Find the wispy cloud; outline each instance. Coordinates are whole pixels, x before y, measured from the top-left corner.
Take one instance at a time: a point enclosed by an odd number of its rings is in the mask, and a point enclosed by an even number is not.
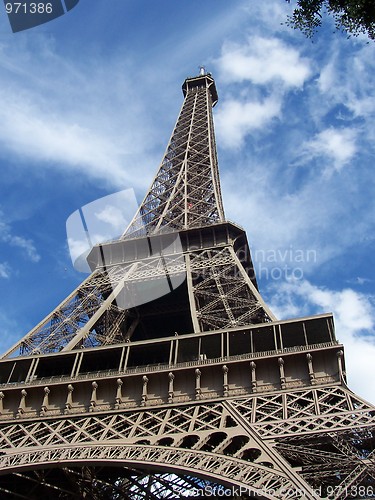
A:
[[[11,271],[9,266],[7,262],[2,262],[4,263],[0,263],[0,278],[7,279],[10,277]]]
[[[242,146],[246,136],[253,131],[269,126],[273,119],[277,118],[280,114],[281,104],[281,100],[275,96],[271,96],[260,101],[241,101],[233,99],[229,99],[224,102],[218,111],[216,116],[217,134],[222,147],[233,148],[238,148]]]
[[[10,245],[22,249],[29,259],[30,261],[34,262],[38,262],[41,258],[34,245],[33,241],[30,239],[26,239],[20,236],[14,235],[8,235],[3,241],[7,242]]]
[[[216,119],[219,141],[222,147],[233,148],[238,148],[242,146],[246,137],[256,130],[268,131],[273,119],[280,118],[283,104],[288,93],[302,88],[304,84],[312,75],[311,63],[308,58],[303,57],[295,47],[274,36],[251,36],[241,42],[224,42],[220,56],[215,62],[220,82],[225,85],[226,98],[217,111]]]
[[[271,308],[276,315],[281,318],[308,315],[329,312],[334,314],[337,339],[344,344],[348,369],[349,386],[371,402],[375,402],[375,389],[372,385],[364,384],[364,380],[368,379],[369,374],[373,372],[373,361],[375,357],[375,337],[373,332],[375,313],[374,300],[372,296],[359,293],[349,288],[341,290],[333,290],[316,286],[305,280],[301,281],[278,283],[277,287],[272,287],[272,299]]]
[[[147,110],[140,93],[134,92],[130,70],[117,52],[110,61],[97,60],[92,56],[85,61],[69,61],[61,57],[47,38],[40,36],[37,40],[30,38],[30,48],[24,47],[20,41],[15,41],[10,49],[0,51],[0,80],[2,84],[2,94],[0,143],[4,156],[11,154],[14,161],[21,165],[35,164],[39,170],[55,168],[71,173],[82,173],[89,178],[104,180],[108,186],[137,187],[140,183],[137,168],[147,165],[152,145],[152,131],[148,129]],[[149,140],[144,142],[145,132]]]
[[[10,225],[0,220],[0,241],[12,247],[16,247],[22,250],[24,255],[31,261],[36,263],[40,260],[40,256],[32,240],[23,237],[12,233],[12,230]],[[7,275],[1,277],[9,277],[9,270],[4,263],[2,268],[3,274]],[[0,218],[4,216],[0,211]],[[1,266],[0,268],[0,274],[1,272]]]
[[[294,179],[290,179],[295,173],[295,168],[289,168],[278,164],[277,160],[266,157],[263,161],[257,157],[257,161],[245,157],[242,161],[238,160],[232,170],[223,173],[223,185],[226,210],[230,219],[237,221],[248,229],[250,242],[258,251],[276,249],[284,250],[292,248],[294,253],[300,250],[304,253],[312,251],[316,252],[316,258],[294,263],[306,272],[312,271],[342,251],[346,245],[351,244],[353,240],[353,230],[357,231],[359,228],[346,227],[343,217],[344,208],[331,197],[331,183],[338,182],[334,178],[322,183],[319,171],[300,186],[296,188]],[[332,228],[336,224],[339,229],[335,241],[331,239]]]
[[[329,261],[346,254],[355,243],[371,237],[375,229],[375,222],[371,214],[375,211],[373,161],[375,134],[374,118],[375,94],[371,76],[375,68],[369,48],[349,44],[348,48],[334,40],[332,52],[326,50],[323,41],[317,40],[317,46],[304,44],[297,45],[290,34],[286,35],[279,30],[276,35],[264,28],[262,35],[249,37],[242,34],[224,43],[217,65],[223,97],[216,112],[216,122],[221,164],[230,168],[222,170],[222,183],[226,210],[229,217],[243,224],[251,235],[250,241],[255,248],[262,251],[293,248],[305,252],[316,251],[317,259],[297,265],[308,273]],[[366,277],[366,269],[362,269],[361,274]]]
[[[35,106],[31,107],[21,98],[14,106],[14,96],[10,96],[0,111],[0,118],[3,125],[0,139],[4,148],[19,156],[41,162],[47,166],[56,163],[61,167],[82,170],[88,173],[90,168],[97,177],[108,177],[109,172],[117,179],[124,181],[124,173],[116,160],[119,154],[118,147],[113,144],[109,143],[94,130],[76,123],[71,119],[67,118],[64,120],[53,114],[46,113],[39,107]]]
[[[262,85],[267,84],[272,82],[280,84],[287,88],[300,88],[311,75],[311,65],[307,58],[302,57],[297,49],[277,38],[268,38],[256,36],[249,38],[245,44],[231,43],[227,43],[223,45],[221,56],[217,62],[221,77],[224,82],[238,82],[249,81],[255,84]]]
[[[230,113],[217,111],[220,134],[219,144],[224,146],[222,156],[231,167],[222,174],[225,204],[229,218],[246,226],[254,255],[268,255],[274,249],[275,261],[268,263],[267,258],[255,263],[259,271],[262,266],[261,285],[273,311],[280,318],[291,318],[333,311],[338,339],[344,343],[350,387],[371,401],[375,402],[375,389],[364,383],[372,372],[375,355],[374,321],[375,310],[373,297],[349,288],[335,289],[307,281],[306,276],[312,276],[312,270],[318,270],[328,261],[335,267],[335,260],[345,255],[350,259],[350,249],[374,233],[374,183],[372,166],[375,94],[372,82],[373,62],[366,63],[369,57],[368,50],[351,48],[347,54],[339,43],[332,53],[324,51],[323,68],[317,79],[312,79],[313,69],[319,67],[316,55],[308,59],[301,57],[295,45],[286,66],[289,70],[293,56],[299,70],[294,75],[294,86],[275,59],[263,53],[264,60],[272,65],[271,69],[262,67],[261,50],[256,46],[256,60],[245,43],[223,46],[220,71],[226,83],[225,91],[230,100],[235,95],[236,105],[238,119],[240,127]],[[264,120],[262,129],[251,128],[245,105],[250,94],[260,103],[264,97],[278,99],[280,103],[277,119]],[[305,259],[301,262],[283,262],[282,255],[289,250],[306,256],[312,250],[317,259]],[[369,262],[365,261],[360,269],[361,277],[355,284],[368,283]],[[285,263],[290,269],[301,268],[300,279],[292,280],[283,272]],[[283,55],[278,53],[277,47],[288,47],[288,42],[282,41],[268,45],[283,62]],[[314,273],[314,278],[329,284],[330,274],[324,276]],[[280,270],[280,275],[272,275],[272,269]],[[238,147],[235,153],[225,149]],[[257,76],[262,69],[265,74]],[[252,138],[245,144],[246,137]]]
[[[357,131],[352,128],[345,128],[339,129],[332,127],[321,131],[312,139],[305,142],[302,146],[302,156],[305,162],[320,157],[326,158],[332,164],[334,169],[338,171],[340,170],[353,159],[357,149],[356,144],[356,139]],[[327,175],[331,171],[331,168],[325,166],[324,170]]]
[[[372,75],[375,68],[375,64],[373,58],[373,47],[365,45],[354,50],[350,46],[351,52],[349,51],[345,54],[341,54],[341,47],[337,44],[332,51],[326,53],[326,60],[323,64],[317,81],[319,90],[325,99],[321,103],[323,111],[333,107],[338,104],[345,106],[356,117],[371,118],[375,110],[375,91],[372,79]]]
[[[358,276],[354,278],[346,281],[350,284],[359,285],[361,286],[367,283],[370,283],[371,281],[370,279]]]

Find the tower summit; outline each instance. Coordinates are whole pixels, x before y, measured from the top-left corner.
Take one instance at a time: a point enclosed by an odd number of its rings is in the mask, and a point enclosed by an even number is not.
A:
[[[196,77],[186,79],[182,87],[183,93],[185,98],[176,125],[169,142],[163,160],[148,192],[133,220],[125,233],[124,238],[145,234],[152,234],[163,231],[176,231],[213,224],[224,221],[224,213],[221,195],[212,113],[212,107],[217,103],[218,97],[214,80],[210,74],[203,73]]]
[[[0,364],[0,492],[2,498],[112,498],[146,499],[202,496],[208,491],[220,496],[238,498],[238,494],[271,499],[361,498],[373,496],[375,476],[375,408],[347,388],[343,346],[336,341],[332,314],[282,321],[277,321],[259,293],[245,231],[225,219],[221,196],[212,111],[218,99],[213,77],[202,70],[198,76],[186,79],[182,87],[184,101],[162,162],[141,205],[120,239],[93,247],[87,259],[93,273],[40,323],[3,355]]]

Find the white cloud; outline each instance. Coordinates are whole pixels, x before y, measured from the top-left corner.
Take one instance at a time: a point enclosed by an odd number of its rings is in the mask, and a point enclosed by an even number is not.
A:
[[[373,331],[375,312],[373,297],[355,291],[349,288],[338,291],[318,287],[305,280],[292,282],[277,283],[277,287],[272,285],[273,297],[270,306],[274,313],[281,318],[301,316],[329,312],[333,312],[335,323],[336,337],[344,345],[349,387],[370,401],[375,403],[375,388],[372,384],[366,385],[365,381],[371,379],[370,375],[373,371],[373,361],[375,357],[375,336]]]
[[[340,44],[335,44],[332,49],[326,53],[327,61],[322,63],[322,68],[317,82],[320,93],[323,94],[323,99],[319,95],[319,106],[314,110],[318,113],[327,113],[327,111],[337,105],[346,107],[349,112],[355,117],[359,117],[372,120],[375,109],[375,89],[372,81],[372,77],[375,67],[373,60],[373,47],[365,45],[355,51],[348,44],[348,52],[342,53]]]
[[[350,161],[354,156],[356,152],[356,138],[357,132],[352,128],[347,128],[339,129],[331,127],[321,131],[311,140],[304,143],[302,147],[303,154],[306,155],[308,160],[317,157],[326,157],[333,162],[334,169],[338,171]],[[325,168],[325,172],[328,173],[329,169]]]
[[[268,29],[273,33],[277,31],[285,32],[285,30],[290,31],[290,29],[283,26],[287,18],[287,15],[291,13],[294,7],[289,3],[281,3],[277,0],[269,0],[266,2],[247,2],[246,7],[249,19],[253,21],[252,28],[254,32],[258,28],[261,33]]]
[[[375,232],[374,213],[375,209],[373,165],[374,123],[375,90],[372,84],[374,64],[367,48],[353,48],[350,41],[331,43],[333,55],[324,46],[324,40],[317,40],[318,55],[313,44],[309,53],[310,68],[324,66],[319,80],[307,79],[302,92],[295,93],[293,88],[280,87],[272,79],[266,90],[260,83],[237,80],[246,71],[236,66],[236,76],[232,80],[229,56],[226,60],[229,86],[224,86],[224,96],[217,106],[216,119],[220,162],[225,205],[227,216],[245,226],[248,230],[250,243],[260,250],[278,249],[315,250],[318,260],[296,265],[307,273],[338,256],[349,255],[355,241],[364,250],[360,243],[369,240]],[[280,105],[280,112],[273,117],[264,112],[258,123],[263,125],[260,135],[245,110],[250,96],[266,94]],[[353,120],[354,106],[359,111],[359,100],[364,105],[369,100],[366,113]],[[354,272],[366,276],[367,271],[371,276],[371,270],[360,269]],[[251,141],[244,141],[247,134],[252,134]],[[238,43],[240,55],[246,54]],[[218,85],[225,76],[224,71],[218,80]],[[233,100],[237,105],[226,107]],[[227,152],[222,146],[233,148]],[[264,104],[265,100],[258,99],[259,104]]]
[[[219,74],[218,80],[223,84],[235,84],[226,91],[233,94],[222,101],[216,114],[216,120],[218,138],[221,146],[231,148],[242,148],[245,137],[253,131],[267,128],[273,119],[281,117],[281,111],[283,103],[288,92],[301,88],[312,73],[310,61],[301,56],[298,50],[278,38],[269,38],[257,36],[253,36],[246,39],[245,43],[224,42],[221,52],[221,56],[214,62]],[[268,95],[264,95],[264,86]]]
[[[255,84],[281,83],[287,88],[300,88],[311,75],[311,70],[309,60],[301,57],[298,50],[276,38],[267,38],[256,36],[248,39],[246,44],[241,45],[234,43],[223,45],[221,57],[217,62],[220,72],[222,80],[228,82],[242,82],[246,80],[250,81]]]
[[[280,115],[281,107],[281,102],[275,95],[265,99],[261,102],[242,102],[238,100],[231,99],[225,100],[217,113],[215,119],[217,133],[221,146],[231,148],[237,148],[241,147],[246,136],[252,131],[264,128],[269,125],[271,121]]]
[[[358,276],[352,279],[347,281],[350,284],[360,285],[364,285],[366,283],[370,283],[371,281],[370,279]]]
[[[40,260],[40,256],[32,240],[23,237],[18,235],[14,235],[10,226],[6,223],[0,220],[0,241],[10,246],[19,248],[24,251],[24,253],[30,261],[34,262],[38,262]],[[4,216],[0,210],[0,217]]]
[[[91,247],[90,244],[87,240],[88,239],[82,240],[78,240],[68,237],[67,241],[68,241],[69,250],[70,254],[73,264],[74,265],[75,260],[81,256],[89,251]]]
[[[4,148],[19,156],[29,158],[34,161],[43,162],[46,167],[57,161],[60,167],[83,170],[88,174],[93,174],[98,177],[106,177],[110,175],[117,180],[124,181],[126,176],[119,163],[119,148],[98,134],[97,131],[73,122],[70,118],[57,117],[50,113],[46,113],[41,109],[35,106],[31,107],[20,98],[16,106],[10,103],[15,99],[11,96],[7,105],[0,107],[0,119],[3,125],[0,135],[0,140]]]
[[[343,220],[343,208],[330,194],[331,187],[330,181],[322,184],[320,174],[292,193],[289,178],[294,172],[276,161],[262,160],[255,164],[250,162],[255,160],[246,158],[230,171],[223,173],[222,184],[227,216],[247,228],[251,245],[260,252],[280,249],[281,254],[290,248],[296,256],[301,250],[306,257],[315,252],[316,259],[308,258],[303,262],[292,260],[291,265],[310,272],[345,248],[346,242],[353,243],[353,228],[341,227]],[[336,239],[332,240],[332,228],[336,224],[336,229],[340,227]],[[261,262],[263,268],[270,265]],[[284,264],[281,260],[277,259],[279,264]],[[354,227],[355,232],[360,228]]]
[[[153,132],[149,127],[147,108],[142,92],[135,92],[131,74],[117,51],[110,60],[98,62],[93,56],[84,61],[71,61],[61,58],[50,40],[40,35],[37,40],[30,38],[30,47],[22,46],[22,41],[17,41],[7,50],[0,51],[0,79],[2,83],[2,105],[0,109],[0,144],[4,159],[11,157],[13,162],[30,167],[31,162],[38,170],[55,168],[71,173],[82,173],[87,177],[104,180],[108,186],[139,187],[145,182],[138,174],[139,167],[148,168],[153,142]]]
[[[23,249],[31,262],[38,262],[41,258],[34,245],[33,241],[30,239],[26,239],[22,237],[9,235],[4,241],[8,242],[11,246],[14,246]]]
[[[1,263],[0,264],[0,278],[7,279],[10,277],[10,269],[9,265],[5,262]]]
[[[319,77],[317,81],[320,92],[324,93],[332,91],[336,86],[337,81],[337,77],[335,67],[335,62],[333,58],[321,69]]]
[[[123,210],[119,208],[112,205],[107,205],[98,212],[95,212],[95,216],[98,220],[106,223],[110,225],[115,230],[122,232],[128,223],[124,216]]]

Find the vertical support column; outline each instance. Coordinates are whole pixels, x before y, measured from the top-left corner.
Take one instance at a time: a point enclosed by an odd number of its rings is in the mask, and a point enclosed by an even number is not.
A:
[[[327,327],[330,335],[330,339],[331,341],[335,341],[334,327],[333,322],[333,318],[331,317],[332,318],[327,318],[326,323],[327,321]]]
[[[84,353],[83,352],[79,352],[76,356],[74,362],[71,373],[71,378],[72,378],[76,377],[79,373],[80,368],[82,361]]]
[[[222,368],[223,372],[223,396],[226,397],[229,395],[229,391],[228,376],[229,369],[228,368],[225,364]]]
[[[173,339],[170,343],[169,360],[169,365],[170,367],[173,363],[174,355],[174,343]],[[179,334],[175,333],[175,336]]]
[[[302,324],[304,336],[305,343],[306,347],[308,344],[308,340],[307,335],[305,322],[302,323]]]
[[[128,344],[125,348],[126,352],[125,353],[125,358],[123,364],[123,365],[120,371],[125,372],[127,368],[128,362],[130,351],[131,346],[129,345]]]
[[[148,395],[148,384],[149,380],[147,376],[144,375],[142,378],[143,385],[142,390],[141,406],[145,406],[147,401]]]
[[[193,282],[191,268],[191,263],[190,254],[185,255],[186,270],[188,290],[188,294],[190,306],[191,315],[193,326],[193,331],[196,333],[200,332],[201,330],[199,323],[198,316],[195,299]]]
[[[119,409],[122,402],[122,388],[123,382],[120,378],[116,380],[117,386],[117,387],[115,403],[115,409]]]
[[[284,348],[283,344],[283,340],[282,335],[281,325],[279,323],[278,328],[278,329],[280,344],[280,349],[283,349]]]
[[[126,347],[123,347],[121,351],[121,354],[119,364],[118,370],[119,372],[123,371],[123,366],[125,353]]]
[[[4,412],[4,410],[3,401],[5,396],[3,392],[0,392],[0,414],[1,416]]]
[[[278,361],[280,373],[280,378],[281,388],[284,389],[285,389],[286,385],[285,373],[284,368],[284,361],[282,357],[278,358]]]
[[[25,381],[26,383],[33,380],[39,362],[39,358],[34,358],[31,363],[29,370],[25,379]]]
[[[174,381],[175,377],[173,373],[171,372],[169,372],[168,377],[169,381],[168,394],[168,403],[173,403],[174,395]]]
[[[287,394],[283,393],[282,396],[282,401],[283,415],[283,419],[286,420],[287,420],[288,416],[288,413]]]
[[[10,383],[12,379],[12,376],[16,366],[16,362],[14,362],[8,378],[7,383]]]
[[[279,346],[278,339],[276,331],[276,328],[274,324],[272,327],[274,339],[275,349],[278,350],[279,350],[280,347]]]
[[[174,365],[176,365],[178,361],[179,347],[179,343],[178,334],[175,343],[174,357],[172,361]]]
[[[251,374],[251,386],[252,392],[257,392],[257,388],[256,371],[256,363],[253,361],[250,362]]]
[[[201,371],[197,368],[195,371],[195,396],[197,400],[200,400],[201,398]]]

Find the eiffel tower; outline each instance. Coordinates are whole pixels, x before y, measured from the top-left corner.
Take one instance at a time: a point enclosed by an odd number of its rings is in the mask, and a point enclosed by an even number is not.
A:
[[[3,355],[0,362],[0,498],[23,499],[146,499],[219,496],[235,498],[314,499],[372,498],[375,493],[375,408],[347,388],[343,346],[336,340],[332,314],[278,321],[260,296],[245,232],[241,227],[225,219],[221,196],[212,113],[218,98],[214,78],[203,70],[198,76],[186,79],[183,86],[184,101],[161,165],[140,207],[122,237],[112,242],[96,245],[86,257],[93,273],[40,323]]]

